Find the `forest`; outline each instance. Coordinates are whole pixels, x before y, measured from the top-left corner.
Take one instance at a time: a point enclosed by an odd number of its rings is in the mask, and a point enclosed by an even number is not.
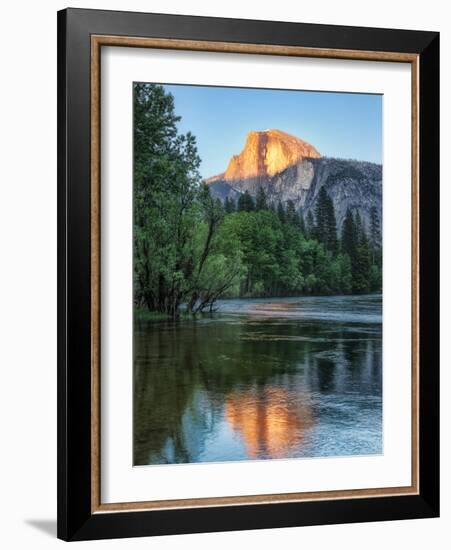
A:
[[[315,211],[297,212],[292,201],[274,204],[268,202],[264,189],[260,188],[255,199],[248,193],[241,194],[237,201],[213,199],[200,174],[200,160],[194,135],[180,133],[173,96],[160,85],[137,82],[134,86],[134,300],[137,311],[155,312],[174,319],[183,311],[192,314],[214,311],[218,298],[237,297],[241,298],[308,295],[357,294],[382,291],[382,255],[380,222],[376,208],[371,209],[370,226],[366,227],[357,211],[348,210],[340,234],[338,234],[334,206],[325,188],[321,188]]]

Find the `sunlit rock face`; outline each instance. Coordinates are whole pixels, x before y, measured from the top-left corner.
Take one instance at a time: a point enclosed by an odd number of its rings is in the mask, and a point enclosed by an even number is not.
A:
[[[304,141],[279,130],[267,130],[263,132],[249,132],[243,151],[238,155],[232,157],[225,172],[205,180],[213,196],[223,201],[228,197],[236,201],[243,192],[247,191],[255,198],[260,188],[264,189],[268,202],[276,205],[279,201],[285,205],[289,200],[293,202],[296,209],[306,216],[309,210],[315,211],[316,203],[321,187],[325,187],[334,204],[337,221],[337,226],[340,232],[348,207],[354,212],[359,212],[368,229],[371,208],[375,206],[382,220],[382,166],[369,162],[321,157],[316,148]]]
[[[265,176],[272,176],[295,164],[303,158],[317,158],[321,156],[316,149],[305,141],[281,131],[273,129],[259,132],[253,131],[248,134],[245,146],[241,153],[232,157],[222,179],[229,181]]]
[[[283,388],[270,386],[263,389],[255,387],[248,390],[232,392],[226,400],[225,409],[225,418],[232,430],[241,437],[245,445],[247,453],[250,459],[268,458],[277,459],[289,457],[295,449],[301,449],[306,438],[314,425],[314,420],[309,396],[305,395],[301,405],[299,405],[299,396]]]

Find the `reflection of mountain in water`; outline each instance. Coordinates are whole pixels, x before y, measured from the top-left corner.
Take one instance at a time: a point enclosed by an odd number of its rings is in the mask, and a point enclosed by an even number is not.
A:
[[[291,411],[288,405],[293,402],[298,402],[300,396],[292,396],[293,392],[283,388],[271,387],[255,388],[245,391],[237,391],[227,397],[225,407],[225,416],[231,427],[242,436],[249,458],[282,458],[290,456],[290,452],[302,444],[307,431],[312,427],[314,422],[309,404],[309,395],[304,396],[302,405]]]
[[[381,299],[372,297],[352,297],[309,298],[283,299],[261,307],[274,314],[262,316],[256,314],[255,301],[239,300],[227,303],[228,313],[202,317],[194,321],[143,323],[136,323],[134,341],[134,464],[138,465],[275,458],[376,454],[382,451],[382,325],[377,320],[381,315]],[[284,315],[288,311],[297,311],[296,315]],[[324,319],[329,310],[335,314]],[[341,318],[334,315],[341,309]]]

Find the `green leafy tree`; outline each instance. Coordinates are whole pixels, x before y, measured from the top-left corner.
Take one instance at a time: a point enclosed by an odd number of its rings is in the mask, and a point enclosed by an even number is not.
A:
[[[174,317],[178,316],[178,308],[190,286],[189,280],[193,272],[193,240],[198,210],[196,196],[200,183],[199,167],[200,163],[194,136],[190,133],[180,134],[177,129],[178,118],[175,113],[173,96],[165,92],[162,86],[150,84],[135,84],[134,89],[134,293],[136,303]]]
[[[207,311],[214,311],[216,299],[228,294],[239,295],[240,282],[245,273],[245,267],[242,262],[242,252],[233,239],[233,234],[228,230],[226,219],[233,219],[237,214],[230,215],[223,218],[220,205],[215,201],[210,201],[207,197],[207,206],[210,210],[209,217],[198,226],[197,230],[196,265],[201,266],[198,270],[195,287],[188,305],[188,310],[195,314]],[[211,224],[217,225],[217,230],[211,231]],[[208,254],[205,253],[205,246],[208,241]],[[209,234],[213,235],[209,243]]]
[[[134,90],[134,298],[136,305],[176,318],[183,303],[193,315],[214,310],[216,302],[221,296],[274,296],[308,294],[357,293],[381,290],[382,283],[380,223],[375,209],[370,212],[370,224],[368,237],[359,213],[348,210],[342,227],[340,252],[337,241],[337,227],[333,202],[324,188],[320,190],[315,211],[309,208],[305,218],[297,212],[293,201],[270,203],[263,188],[258,189],[255,201],[248,191],[239,195],[237,203],[228,196],[223,204],[211,195],[209,186],[201,184],[199,172],[200,161],[194,136],[180,133],[173,97],[162,86],[150,84],[135,84]]]

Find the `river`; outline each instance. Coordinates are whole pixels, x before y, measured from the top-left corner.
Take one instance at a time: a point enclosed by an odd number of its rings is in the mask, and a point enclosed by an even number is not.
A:
[[[352,296],[225,300],[217,302],[218,312],[192,320],[135,322],[134,337],[134,465],[140,465],[382,454],[382,295]]]

